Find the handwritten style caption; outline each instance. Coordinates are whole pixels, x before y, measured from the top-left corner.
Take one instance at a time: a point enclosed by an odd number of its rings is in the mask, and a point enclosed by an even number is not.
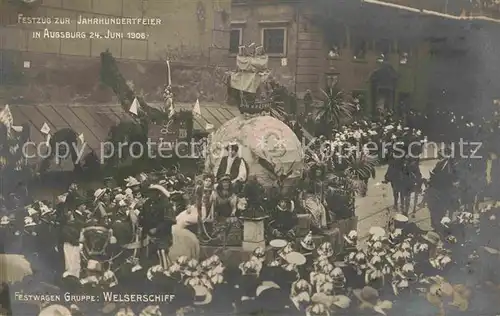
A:
[[[66,17],[36,17],[19,14],[17,19],[18,24],[33,25],[43,25],[47,27],[43,30],[36,30],[32,32],[32,38],[39,39],[101,39],[128,39],[145,40],[149,38],[149,33],[145,32],[131,32],[113,31],[105,27],[108,25],[134,25],[155,26],[163,24],[161,18],[153,18],[143,17],[139,18],[127,17],[86,17],[79,15],[76,20]],[[77,26],[83,27],[89,25],[103,26],[103,29],[99,31],[62,31],[50,30],[48,27],[54,25],[72,25],[75,21]]]

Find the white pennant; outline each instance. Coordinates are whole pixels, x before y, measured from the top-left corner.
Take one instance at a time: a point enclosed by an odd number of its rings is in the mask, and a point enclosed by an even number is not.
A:
[[[83,143],[85,142],[84,134],[82,133],[78,136],[78,138],[82,144]]]
[[[207,123],[205,127],[205,128],[206,131],[210,131],[214,129],[214,125],[209,123]]]
[[[22,127],[24,126],[14,126],[14,124],[11,128],[15,131],[20,133],[21,132],[22,132],[24,128]]]
[[[197,99],[195,104],[192,110],[193,114],[200,116],[201,116],[201,110],[199,100]]]
[[[129,112],[134,114],[137,115],[138,115],[138,111],[140,108],[140,104],[137,98],[138,97],[135,97],[129,110]]]
[[[49,134],[51,130],[47,123],[44,123],[41,129],[40,130],[41,133],[45,134]]]

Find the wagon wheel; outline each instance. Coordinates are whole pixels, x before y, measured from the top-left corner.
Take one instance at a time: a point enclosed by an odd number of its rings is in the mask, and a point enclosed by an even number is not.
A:
[[[80,241],[83,245],[82,254],[82,258],[85,262],[94,258],[102,263],[114,260],[117,256],[121,255],[121,251],[116,255],[110,254],[108,246],[111,244],[113,235],[112,236],[113,231],[106,227],[102,226],[90,226],[82,229],[80,235]]]

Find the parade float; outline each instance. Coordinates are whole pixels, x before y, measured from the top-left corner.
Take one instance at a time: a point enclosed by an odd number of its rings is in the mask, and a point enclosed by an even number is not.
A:
[[[212,174],[223,156],[225,147],[232,143],[237,144],[240,150],[240,154],[247,164],[248,170],[248,178],[254,178],[267,189],[278,184],[286,190],[297,184],[297,180],[301,178],[304,168],[304,155],[301,142],[293,131],[281,120],[285,114],[281,106],[272,103],[271,92],[265,83],[271,73],[268,67],[268,56],[262,53],[262,47],[254,48],[250,46],[241,48],[236,60],[237,70],[230,72],[230,87],[239,97],[238,108],[242,114],[226,122],[216,131],[210,135],[208,154],[206,158],[205,171]]]
[[[258,247],[265,247],[265,225],[269,212],[262,203],[255,203],[256,200],[264,201],[264,195],[274,188],[278,190],[280,194],[292,193],[302,176],[304,169],[304,155],[300,141],[292,130],[281,120],[274,115],[278,113],[283,114],[283,110],[271,101],[271,92],[266,85],[270,72],[268,65],[268,56],[262,53],[262,47],[250,47],[241,47],[236,60],[236,70],[229,73],[230,77],[229,84],[232,91],[236,93],[240,115],[226,122],[218,129],[209,135],[207,155],[205,159],[205,173],[217,176],[218,168],[223,157],[227,156],[228,145],[237,146],[239,155],[246,164],[246,171],[247,181],[254,183],[248,186],[256,186],[255,190],[249,189],[252,193],[242,193],[248,201],[248,205],[241,216],[243,233],[241,245],[246,252],[251,251]]]
[[[211,136],[209,154],[206,160],[207,173],[216,173],[215,168],[223,156],[225,148],[228,144],[234,143],[238,144],[241,156],[248,165],[248,178],[255,178],[266,188],[270,188],[278,184],[279,179],[283,178],[283,189],[287,190],[293,187],[302,176],[304,168],[304,155],[300,141],[292,130],[284,123],[269,115],[262,115],[254,116],[243,114],[232,119],[224,124]]]

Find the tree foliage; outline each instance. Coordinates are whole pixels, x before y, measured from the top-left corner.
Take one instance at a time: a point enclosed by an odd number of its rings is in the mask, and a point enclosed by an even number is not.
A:
[[[347,95],[342,91],[333,85],[325,90],[321,90],[324,98],[321,107],[316,115],[316,120],[319,124],[320,134],[329,137],[332,135],[333,129],[338,129],[345,120],[351,119],[356,107],[354,103],[350,101]]]
[[[129,86],[126,80],[121,73],[115,59],[108,50],[101,53],[101,63],[100,76],[102,83],[111,88],[118,98],[124,110],[128,113],[131,105],[135,98],[137,98],[141,106],[141,110],[138,114],[140,119],[144,121],[160,122],[168,119],[168,115],[157,109],[151,107],[145,102],[143,98],[135,94],[135,93]]]

